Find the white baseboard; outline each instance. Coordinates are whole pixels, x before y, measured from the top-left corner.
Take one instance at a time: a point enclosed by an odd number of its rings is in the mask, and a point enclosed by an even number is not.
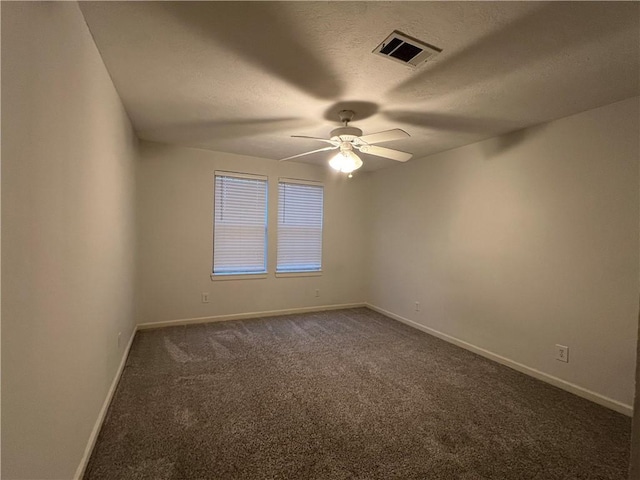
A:
[[[393,313],[371,304],[366,303],[367,307],[384,315],[448,342],[518,371],[562,389],[576,395],[613,410],[631,417],[633,416],[633,407],[631,406],[610,398],[543,372],[464,341]]]
[[[73,478],[76,480],[81,480],[84,475],[87,466],[104,420],[113,396],[125,366],[127,358],[135,336],[137,328],[134,328],[123,354],[120,364],[109,389],[97,419],[86,446],[84,454],[77,469]]]
[[[224,321],[276,316],[301,313],[306,313],[342,309],[363,307],[367,305],[364,303],[357,303],[333,305],[326,305],[277,310],[223,315],[171,320],[138,324],[138,330],[150,329],[174,326]]]

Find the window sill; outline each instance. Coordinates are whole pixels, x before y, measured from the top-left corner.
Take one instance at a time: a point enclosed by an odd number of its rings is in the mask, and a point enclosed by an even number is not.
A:
[[[277,272],[276,271],[275,276],[280,278],[295,277],[309,277],[320,276],[322,275],[322,271],[303,271],[301,272]]]
[[[256,279],[263,279],[267,278],[268,274],[266,273],[248,274],[211,274],[211,280],[214,281],[243,280]]]

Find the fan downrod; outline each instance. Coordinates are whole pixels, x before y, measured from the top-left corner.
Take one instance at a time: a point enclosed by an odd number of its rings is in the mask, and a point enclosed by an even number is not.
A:
[[[332,140],[343,142],[351,142],[356,138],[362,136],[363,132],[359,129],[355,127],[349,127],[348,124],[353,118],[355,114],[352,110],[343,110],[338,113],[340,119],[344,126],[335,129],[331,131],[330,135]]]
[[[338,114],[339,117],[341,122],[346,126],[348,126],[348,123],[351,122],[355,114],[355,112],[351,110],[341,110]]]

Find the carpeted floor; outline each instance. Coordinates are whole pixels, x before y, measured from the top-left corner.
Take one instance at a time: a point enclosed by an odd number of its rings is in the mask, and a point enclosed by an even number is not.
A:
[[[84,478],[88,480],[143,479],[450,479],[549,480],[626,479],[631,425],[630,419],[411,328],[365,308],[139,331]]]

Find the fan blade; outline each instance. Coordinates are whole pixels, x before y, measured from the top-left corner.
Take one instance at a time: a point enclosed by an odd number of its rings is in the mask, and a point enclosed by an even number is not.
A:
[[[285,161],[293,159],[299,157],[319,152],[336,149],[338,147],[336,146],[332,146],[330,147],[326,147],[319,149],[299,154],[281,159],[278,161]]]
[[[362,136],[358,138],[359,142],[370,144],[374,144],[407,138],[411,136],[403,130],[399,129],[393,129],[389,130],[367,135]]]
[[[296,138],[302,138],[320,141],[327,143],[329,143],[334,146],[338,147],[341,143],[333,140],[315,137],[306,136],[294,135],[291,137]]]
[[[409,153],[378,146],[368,145],[363,145],[358,147],[357,147],[361,152],[394,160],[402,162],[405,162],[412,158],[412,154]]]

